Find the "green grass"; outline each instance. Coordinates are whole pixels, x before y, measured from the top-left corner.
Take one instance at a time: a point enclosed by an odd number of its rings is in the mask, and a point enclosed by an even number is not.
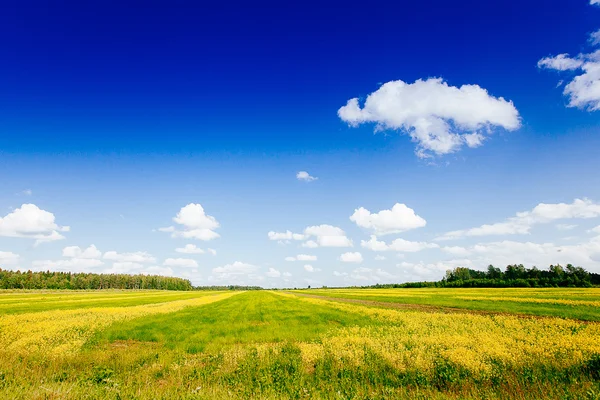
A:
[[[477,310],[502,313],[524,314],[576,319],[590,321],[600,321],[600,307],[591,305],[543,304],[532,302],[536,299],[588,301],[600,302],[600,289],[596,288],[584,289],[533,289],[523,288],[499,289],[495,288],[485,289],[457,289],[453,288],[435,289],[426,288],[424,289],[323,289],[301,290],[294,291],[294,293],[316,295],[331,298],[340,298],[390,303],[433,306],[440,307],[461,308],[469,310]],[[501,301],[489,299],[492,297],[507,298],[517,297],[521,301]],[[464,296],[484,297],[488,299],[478,299],[468,300],[459,298]]]
[[[169,291],[147,290],[134,291],[116,290],[70,291],[50,291],[46,292],[36,291],[21,292],[14,290],[0,290],[0,314],[17,314],[33,312],[40,312],[54,310],[63,310],[102,307],[125,307],[148,304],[159,303],[196,298],[217,293],[208,291]]]
[[[143,342],[155,342],[163,344],[170,349],[181,349],[193,353],[219,350],[223,347],[236,344],[255,343],[279,343],[287,340],[302,341],[313,340],[326,331],[344,326],[362,326],[375,323],[370,318],[354,314],[345,313],[331,308],[304,303],[298,299],[283,297],[267,292],[245,292],[229,299],[200,307],[191,307],[175,313],[151,316],[115,324],[95,337],[94,343],[131,340]]]
[[[21,399],[299,399],[567,399],[600,400],[600,353],[566,368],[561,363],[545,363],[543,356],[539,365],[510,365],[497,362],[487,376],[474,375],[445,356],[438,339],[423,355],[434,362],[430,370],[424,371],[416,367],[399,368],[386,357],[387,352],[401,354],[427,338],[418,333],[445,326],[435,320],[448,315],[397,312],[406,317],[403,323],[375,316],[378,312],[390,316],[393,311],[345,305],[265,291],[240,293],[220,301],[165,314],[157,314],[116,322],[98,332],[75,354],[53,357],[40,354],[0,353],[0,398]],[[565,299],[597,301],[600,296],[599,290],[432,289],[398,289],[394,290],[312,290],[299,293],[387,302],[469,308],[509,313],[514,312],[591,319],[598,318],[598,310],[588,310],[581,306],[543,305],[486,300],[459,300],[459,296]],[[79,292],[13,292],[0,293],[0,318],[19,318],[13,314],[96,307],[124,307],[173,301],[215,294],[216,292],[101,291]],[[325,347],[319,344],[339,342],[341,332],[364,332],[350,338],[360,344],[346,353],[350,347]],[[397,342],[402,344],[381,352],[377,345],[387,340],[408,337]],[[566,334],[578,335],[595,324],[582,323]],[[502,318],[461,314],[464,318],[493,320],[502,325]],[[305,358],[311,347],[320,349],[310,361]],[[428,316],[425,323],[414,323],[417,315]],[[359,342],[370,331],[374,342]],[[561,326],[571,326],[575,322],[551,320]],[[445,329],[438,335],[443,338],[455,333]],[[37,314],[19,316],[30,321]],[[450,338],[450,347],[456,346],[457,340]],[[504,330],[498,334],[500,340],[506,335]],[[11,334],[0,330],[0,337]]]

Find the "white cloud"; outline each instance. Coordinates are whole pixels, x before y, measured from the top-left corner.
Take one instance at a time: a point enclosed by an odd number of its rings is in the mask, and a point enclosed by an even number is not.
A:
[[[95,259],[89,259],[69,258],[71,259],[59,260],[37,260],[32,262],[33,270],[40,271],[50,270],[53,271],[90,272],[91,270],[104,264],[101,260]]]
[[[375,260],[377,261],[381,261],[386,260],[386,257],[381,255],[377,255],[376,257],[375,255]]]
[[[421,217],[415,214],[414,210],[401,203],[397,203],[389,210],[382,210],[377,213],[372,213],[363,207],[357,208],[349,219],[354,222],[360,227],[371,230],[377,235],[383,235],[404,232],[413,229],[426,226],[426,221]]]
[[[448,232],[435,240],[448,240],[474,236],[501,235],[529,234],[533,225],[547,223],[562,219],[586,219],[600,217],[600,205],[588,199],[575,199],[571,204],[563,203],[550,204],[540,203],[530,211],[520,212],[503,222],[491,224],[486,224],[473,228]]]
[[[288,230],[285,232],[276,232],[272,231],[268,232],[268,238],[271,240],[283,241],[288,240],[304,240],[306,235],[294,233]]]
[[[208,247],[207,252],[214,256],[218,255],[217,254],[217,251],[215,249],[209,248]]]
[[[22,194],[26,196],[31,196],[33,193],[31,189],[26,189],[21,192],[21,194]]]
[[[595,227],[590,230],[590,232],[597,233],[599,233],[600,235],[600,225],[599,225]]]
[[[136,273],[145,267],[143,264],[128,261],[118,262],[113,263],[111,268],[106,269],[102,271],[103,273],[116,274],[127,274]]]
[[[576,76],[568,83],[564,87],[563,93],[569,100],[567,107],[574,107],[590,111],[596,111],[600,110],[600,50],[596,50],[589,53],[580,53],[575,57],[571,57],[566,53],[555,56],[543,58],[538,63],[538,67],[560,71],[578,71]],[[589,38],[589,43],[593,46],[598,46],[600,43],[600,30],[592,33]],[[594,0],[590,4],[597,4]]]
[[[417,144],[416,154],[420,157],[430,157],[431,153],[441,155],[457,151],[466,143],[473,145],[476,141],[473,135],[465,139],[465,135],[490,131],[492,127],[501,127],[511,131],[520,128],[519,114],[513,103],[501,98],[490,96],[486,90],[476,85],[450,86],[440,78],[430,78],[426,80],[418,80],[411,84],[399,80],[385,83],[376,91],[369,94],[362,109],[357,98],[350,99],[347,104],[338,110],[338,116],[351,126],[357,126],[363,123],[377,123],[376,130],[392,129],[407,132]]]
[[[307,227],[304,232],[305,237],[315,237],[315,240],[310,240],[304,243],[302,247],[352,247],[353,245],[352,241],[348,238],[342,229],[330,225],[322,224],[324,225],[312,226]]]
[[[416,252],[421,251],[427,249],[437,248],[440,246],[434,243],[408,241],[400,238],[393,240],[389,245],[382,241],[378,241],[376,235],[371,235],[369,241],[361,240],[361,246],[365,248],[369,249],[373,251],[386,251],[409,252]]]
[[[172,220],[183,227],[181,231],[172,226],[157,229],[162,232],[170,232],[172,237],[176,238],[195,239],[204,241],[208,241],[220,237],[214,230],[220,227],[219,222],[212,216],[206,214],[201,204],[190,203],[180,209],[178,213]]]
[[[316,177],[311,176],[308,172],[304,171],[301,171],[296,174],[296,179],[304,181],[309,182],[319,179]]]
[[[600,5],[600,0],[590,0],[590,4],[593,5]]]
[[[19,237],[36,239],[36,244],[52,241],[64,239],[64,236],[58,232],[66,232],[71,229],[67,226],[60,226],[55,223],[55,216],[50,212],[43,210],[32,204],[23,204],[21,207],[16,209],[4,217],[0,217],[0,236],[11,237]]]
[[[194,244],[187,244],[182,248],[176,248],[175,251],[179,253],[190,254],[202,254],[206,252],[203,249],[199,248]]]
[[[251,274],[257,271],[258,267],[251,264],[244,263],[236,260],[236,262],[212,269],[213,274],[217,280],[236,279],[234,278],[245,277],[252,278]]]
[[[565,231],[566,230],[571,230],[577,227],[579,225],[573,224],[557,224],[556,227],[559,230]]]
[[[8,265],[14,265],[18,263],[19,261],[20,256],[17,254],[10,252],[0,251],[0,267]]]
[[[92,244],[87,249],[82,249],[78,246],[73,246],[65,247],[62,252],[63,257],[77,258],[84,259],[96,259],[101,258],[102,254],[96,247],[96,246]]]
[[[589,41],[593,46],[600,44],[600,30],[598,30],[590,34]]]
[[[125,262],[148,263],[156,263],[156,258],[146,252],[119,253],[115,251],[109,251],[103,254],[103,259],[116,261],[117,262]]]
[[[173,267],[196,268],[197,268],[198,264],[196,260],[183,258],[167,258],[163,263],[164,266]]]
[[[333,271],[333,275],[337,277],[344,277],[348,275],[349,274],[345,272]]]
[[[318,243],[312,240],[308,240],[302,244],[302,247],[311,248],[315,248],[319,247]]]
[[[269,277],[273,278],[277,278],[281,276],[281,272],[273,268],[269,268],[268,272],[265,274]]]
[[[321,269],[313,267],[312,265],[306,264],[305,266],[304,264],[304,269],[309,272],[317,272],[321,271]]]
[[[313,255],[301,254],[296,255],[298,256],[292,257],[294,256],[287,257],[286,256],[285,261],[297,261],[295,260],[302,261],[315,261],[317,260],[317,256]]]
[[[339,260],[343,262],[354,263],[360,263],[364,260],[360,252],[347,252],[340,255]]]
[[[579,59],[574,59],[568,56],[570,55],[566,54],[560,54],[556,56],[543,58],[544,59],[539,60],[537,64],[539,68],[546,68],[561,71],[574,70],[579,68],[583,65],[583,61]]]
[[[471,251],[463,247],[457,246],[445,246],[447,247],[442,247],[441,250],[446,253],[456,256],[467,256],[471,254]]]

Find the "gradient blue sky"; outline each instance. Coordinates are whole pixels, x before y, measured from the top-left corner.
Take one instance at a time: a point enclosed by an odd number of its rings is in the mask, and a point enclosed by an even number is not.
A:
[[[600,224],[600,92],[600,78],[584,68],[599,66],[593,34],[600,29],[600,7],[587,0],[497,2],[436,0],[427,2],[373,2],[356,6],[345,2],[270,2],[207,4],[180,1],[110,2],[10,2],[0,12],[0,267],[15,269],[164,273],[189,278],[196,284],[248,283],[269,286],[343,285],[439,279],[449,267],[462,266],[483,269],[489,264],[523,263],[545,268],[551,263],[571,262],[600,273]],[[434,77],[444,79],[448,88],[477,85],[488,97],[492,114],[500,97],[518,113],[518,129],[480,117],[479,101],[460,103],[459,112],[479,122],[467,130],[453,114],[444,119],[455,134],[482,132],[486,138],[478,147],[460,147],[419,157],[414,126],[402,127],[388,122],[416,103],[428,110],[433,97],[419,98],[424,90],[402,94],[402,107],[396,106],[394,93],[377,101],[389,109],[354,125],[338,111],[355,97],[361,106],[387,82],[402,81],[412,89]],[[198,204],[218,222],[218,238],[208,240],[174,237],[158,228],[186,228],[172,220],[187,204]],[[309,240],[269,240],[268,231],[304,234],[307,227],[327,224],[342,230],[353,247],[302,247]],[[427,225],[407,229],[411,215],[383,215],[370,227],[349,219],[360,206],[375,214],[399,203],[413,210]],[[576,103],[568,85],[584,74],[591,81],[583,103]],[[382,252],[367,244],[372,234],[389,245],[398,238],[407,242]],[[205,254],[188,254],[175,251],[189,243],[205,250]],[[48,235],[55,229],[63,239],[38,242],[35,237]],[[316,256],[316,260],[285,261],[300,254]],[[296,179],[301,170],[319,179],[311,181]],[[85,249],[93,245],[99,250],[80,255],[73,245]],[[468,233],[469,229],[497,223],[507,223]],[[518,211],[530,214],[510,220]]]

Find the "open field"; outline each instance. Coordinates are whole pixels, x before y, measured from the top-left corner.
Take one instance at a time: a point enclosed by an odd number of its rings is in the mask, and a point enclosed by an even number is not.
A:
[[[366,302],[376,302],[432,306],[442,308],[455,308],[503,313],[527,314],[531,315],[569,318],[592,321],[600,321],[600,288],[562,288],[542,289],[518,288],[452,289],[443,288],[439,289],[425,288],[427,289],[315,289],[308,291],[304,290],[294,291],[299,294],[307,294],[332,298],[362,300]]]
[[[0,399],[68,399],[91,398],[128,399],[298,398],[355,399],[367,398],[534,399],[600,399],[600,324],[594,321],[593,304],[600,296],[598,289],[571,290],[457,289],[431,290],[402,289],[369,291],[313,290],[290,293],[274,291],[234,292],[15,292],[0,292]],[[405,298],[409,304],[462,307],[461,300],[474,309],[503,312],[495,314],[428,308],[387,307],[381,302],[401,304]],[[333,301],[325,296],[370,300],[363,304]],[[540,317],[539,304],[563,318]],[[532,305],[534,317],[524,316]],[[308,297],[304,293],[323,297]]]

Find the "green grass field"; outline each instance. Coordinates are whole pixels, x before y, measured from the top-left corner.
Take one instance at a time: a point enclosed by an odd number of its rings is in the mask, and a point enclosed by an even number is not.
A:
[[[389,290],[340,290],[221,292],[100,291],[85,292],[0,292],[0,399],[218,399],[222,398],[427,399],[600,399],[600,325],[594,303],[600,301],[599,289],[522,290],[512,289],[397,289]],[[337,300],[341,298],[351,299],[351,303]]]

